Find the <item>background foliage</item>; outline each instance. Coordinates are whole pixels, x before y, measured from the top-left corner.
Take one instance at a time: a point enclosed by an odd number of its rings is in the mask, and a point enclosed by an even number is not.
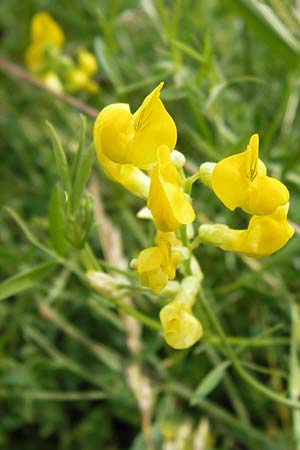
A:
[[[58,179],[46,120],[52,123],[65,148],[70,165],[74,159],[80,135],[80,113],[63,101],[5,70],[1,70],[1,129],[0,202],[3,207],[0,218],[0,266],[3,282],[0,286],[0,356],[0,448],[7,449],[113,450],[122,449],[277,449],[300,448],[300,413],[262,395],[243,381],[226,360],[223,347],[200,307],[196,312],[207,329],[203,339],[189,351],[174,351],[166,346],[157,325],[158,310],[164,301],[140,290],[133,275],[131,315],[143,314],[138,320],[144,322],[136,354],[128,349],[128,330],[135,330],[136,323],[127,327],[121,312],[126,305],[89,289],[80,272],[88,255],[74,249],[58,258],[49,235],[48,209],[51,192]],[[39,10],[49,11],[62,27],[67,37],[66,51],[75,55],[78,47],[83,46],[95,52],[98,60],[101,91],[95,95],[79,94],[78,98],[98,110],[110,102],[130,102],[133,111],[159,81],[165,80],[162,98],[177,123],[179,136],[177,148],[186,155],[192,168],[206,161],[215,161],[243,148],[252,133],[260,132],[262,157],[272,173],[288,185],[291,193],[290,217],[298,232],[300,171],[299,158],[299,100],[300,6],[297,0],[272,0],[261,2],[254,0],[203,1],[181,0],[72,0],[2,0],[0,7],[2,57],[21,66],[28,41],[31,16]],[[300,343],[299,293],[300,243],[297,235],[276,255],[256,261],[203,246],[197,252],[205,276],[204,284],[208,297],[244,367],[276,392],[296,400],[300,393],[299,349]],[[106,213],[121,233],[124,241],[124,253],[129,260],[151,242],[153,231],[150,225],[134,219],[141,202],[105,178],[95,163],[92,178],[97,181]],[[193,190],[199,221],[225,222],[232,226],[243,226],[245,218],[241,213],[228,214],[212,194],[200,184]],[[88,240],[102,268],[110,272],[98,236],[99,226],[93,225]],[[93,119],[87,116],[87,148],[91,138]],[[136,380],[128,371],[130,367],[139,367]]]

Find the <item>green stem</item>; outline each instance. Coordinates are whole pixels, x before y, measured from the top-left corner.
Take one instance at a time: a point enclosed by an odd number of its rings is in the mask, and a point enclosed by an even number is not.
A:
[[[197,172],[186,179],[184,187],[184,191],[189,194],[191,193],[192,186],[200,177],[200,173],[198,170]]]
[[[230,345],[228,344],[226,336],[220,323],[215,314],[209,305],[201,285],[199,291],[199,296],[203,307],[208,317],[218,334],[224,346],[224,350],[233,367],[243,380],[245,381],[255,389],[260,392],[267,397],[273,400],[292,408],[296,408],[300,409],[300,403],[276,393],[259,382],[248,373],[240,364],[237,358]]]
[[[91,248],[87,242],[84,247],[81,251],[80,254],[80,258],[82,263],[86,270],[101,270],[100,266]]]
[[[295,401],[299,399],[300,392],[299,383],[300,370],[299,359],[299,343],[298,330],[300,322],[299,309],[296,303],[291,299],[290,304],[291,326],[290,353],[290,365],[289,388],[289,392],[291,399]],[[300,450],[300,412],[296,410],[292,412],[293,428],[293,437],[295,445],[295,450]]]
[[[135,308],[124,302],[120,299],[118,298],[112,298],[111,300],[123,311],[135,318],[140,322],[147,326],[149,328],[156,330],[161,330],[161,326],[159,322],[151,318],[136,310]]]

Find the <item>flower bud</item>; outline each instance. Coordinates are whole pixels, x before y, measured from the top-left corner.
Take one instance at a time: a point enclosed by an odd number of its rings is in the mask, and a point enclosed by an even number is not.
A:
[[[207,162],[202,164],[201,165],[199,169],[199,178],[203,184],[207,185],[207,186],[211,187],[211,180],[213,171],[217,163]]]
[[[174,150],[170,153],[170,157],[172,162],[177,169],[178,169],[182,168],[185,164],[186,160],[184,155],[180,152],[178,150]]]

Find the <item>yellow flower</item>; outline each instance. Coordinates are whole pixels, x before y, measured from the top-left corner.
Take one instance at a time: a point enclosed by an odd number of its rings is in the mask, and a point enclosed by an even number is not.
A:
[[[160,83],[145,99],[137,111],[133,115],[130,111],[129,105],[124,105],[116,104],[110,105],[101,111],[95,123],[94,130],[94,139],[96,151],[102,153],[113,162],[120,164],[130,163],[139,168],[144,169],[150,169],[157,160],[157,148],[161,145],[166,145],[171,149],[175,147],[177,136],[177,132],[175,124],[171,116],[169,115],[160,99],[160,92],[164,83]]]
[[[199,235],[202,242],[205,243],[218,246],[224,250],[229,251],[242,253],[254,257],[261,257],[270,255],[284,246],[294,233],[292,226],[288,223],[287,218],[288,209],[289,205],[287,204],[277,208],[272,214],[263,216],[254,216],[250,219],[247,230],[234,230],[225,225],[218,224],[210,225],[201,225],[199,229]]]
[[[90,78],[97,72],[97,62],[95,56],[91,53],[82,48],[78,53],[78,65],[70,69],[67,73],[67,90],[74,92],[82,90],[92,93],[97,92],[100,88],[99,84]]]
[[[194,317],[190,306],[183,303],[183,302],[175,300],[164,307],[160,312],[160,318],[164,332],[164,338],[169,345],[175,349],[184,349],[191,346],[201,338],[203,331],[201,323]]]
[[[61,82],[58,76],[55,72],[51,71],[49,71],[41,78],[42,80],[48,88],[55,92],[59,93],[63,92],[63,87]]]
[[[124,109],[128,112],[128,105],[122,104],[113,104],[103,109],[98,116],[94,129],[94,143],[96,150],[98,161],[107,177],[116,182],[122,185],[132,193],[142,198],[146,199],[148,196],[150,184],[150,180],[148,176],[144,174],[141,170],[135,167],[131,164],[119,164],[114,162],[105,155],[102,150],[101,140],[98,139],[99,135],[99,131],[102,127],[102,124],[107,120],[107,115],[110,116],[110,111],[116,109]],[[116,126],[121,125],[120,123],[116,123]]]
[[[283,183],[273,178],[266,176],[266,166],[258,157],[259,138],[257,133],[251,136],[246,151],[226,158],[217,163],[212,173],[211,186],[215,193],[228,209],[233,210],[238,206],[248,213],[258,215],[266,215],[271,213],[289,201],[289,192]]]
[[[25,52],[25,62],[30,71],[34,73],[39,73],[44,68],[45,60],[45,54],[46,50],[57,51],[60,49],[64,41],[64,34],[62,30],[49,14],[45,12],[39,12],[33,16],[31,23],[31,43]]]
[[[157,246],[150,247],[140,252],[136,262],[136,270],[140,278],[141,285],[151,288],[153,292],[160,292],[165,287],[169,280],[175,279],[176,274],[176,270],[182,259],[181,254],[177,251],[172,251],[172,248],[182,244],[179,240],[177,240],[174,233],[163,233],[158,231],[156,238]]]
[[[67,90],[71,92],[75,92],[81,90],[93,93],[97,92],[100,88],[98,83],[90,79],[90,76],[85,72],[79,68],[75,67],[67,71]]]
[[[171,161],[169,149],[165,146],[160,146],[157,152],[158,163],[153,170],[151,176],[151,181],[149,195],[147,205],[151,212],[158,229],[162,231],[172,231],[176,229],[182,224],[188,224],[194,221],[195,217],[194,211],[190,203],[183,193],[181,186],[181,180],[175,167]]]
[[[31,23],[31,41],[36,45],[41,45],[46,43],[50,43],[52,45],[57,48],[61,48],[62,45],[65,39],[64,34],[61,28],[49,14],[45,12],[39,12],[33,16]]]
[[[80,49],[78,53],[78,60],[79,68],[90,77],[92,76],[97,72],[98,68],[97,61],[94,55],[90,52],[84,49]]]

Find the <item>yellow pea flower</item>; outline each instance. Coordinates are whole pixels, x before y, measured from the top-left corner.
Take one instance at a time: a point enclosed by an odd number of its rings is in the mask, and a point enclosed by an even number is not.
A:
[[[107,177],[116,182],[124,186],[128,190],[139,197],[146,199],[149,193],[150,181],[149,177],[142,172],[142,171],[131,164],[119,164],[114,162],[103,153],[101,141],[99,138],[99,132],[107,119],[107,116],[110,117],[110,112],[115,110],[125,109],[123,110],[128,111],[128,105],[124,104],[113,104],[103,109],[98,116],[94,128],[94,143],[99,163]],[[116,121],[116,126],[122,127],[122,123]]]
[[[48,88],[55,92],[59,93],[63,92],[63,86],[61,82],[61,81],[56,73],[52,71],[50,71],[45,74],[45,75],[41,77],[41,79],[45,84]]]
[[[147,205],[151,212],[158,229],[162,231],[173,231],[178,228],[181,224],[188,224],[194,221],[195,217],[194,211],[190,203],[184,194],[181,187],[182,182],[175,167],[171,161],[168,146],[160,146],[157,152],[158,163],[153,170],[151,176],[151,181],[149,195]]]
[[[218,224],[208,225],[201,225],[199,229],[199,236],[202,242],[220,247],[224,250],[229,251],[242,253],[254,257],[262,257],[272,254],[284,246],[287,242],[294,234],[294,230],[287,220],[288,204],[277,208],[272,214],[261,216],[254,216],[250,219],[247,230],[234,230],[225,225]]]
[[[116,104],[110,105],[101,111],[95,123],[94,130],[94,139],[96,150],[101,152],[112,161],[119,164],[129,163],[141,169],[150,169],[157,160],[157,148],[161,145],[167,145],[170,150],[174,148],[177,138],[177,133],[176,126],[172,118],[166,110],[160,98],[160,92],[164,83],[160,83],[145,99],[137,111],[133,115],[130,111],[129,105],[124,105]]]
[[[30,71],[34,73],[38,73],[42,70],[45,63],[45,49],[51,49],[52,51],[58,51],[61,47],[65,39],[63,31],[50,15],[45,12],[39,12],[33,16],[31,23],[31,43],[25,52],[25,62]]]
[[[68,70],[66,77],[67,79],[67,90],[74,92],[82,90],[92,93],[97,92],[100,88],[99,84],[90,78],[97,72],[97,62],[95,56],[91,53],[84,49],[80,49],[78,53],[78,65]]]
[[[39,45],[31,45],[26,49],[25,54],[25,61],[26,65],[28,68],[32,73],[36,73],[40,72],[43,68],[44,64],[44,53],[43,48]]]
[[[164,307],[160,312],[160,319],[164,332],[164,337],[169,346],[175,349],[184,349],[190,347],[200,339],[203,333],[202,325],[199,320],[194,317],[190,306],[183,303],[183,302],[175,300]]]
[[[90,77],[94,75],[97,72],[98,68],[97,61],[93,53],[89,52],[88,51],[84,49],[80,49],[78,53],[78,64],[80,69]]]
[[[37,45],[41,45],[47,43],[51,43],[54,47],[59,48],[61,47],[65,39],[64,34],[62,30],[55,20],[49,14],[45,12],[39,12],[33,16],[31,23],[31,42]]]
[[[258,215],[266,215],[271,213],[289,201],[289,193],[285,185],[278,180],[266,175],[266,165],[258,158],[259,138],[257,133],[251,136],[246,151],[226,158],[217,163],[212,173],[211,186],[214,192],[227,208],[233,210],[238,206],[248,213]]]
[[[68,91],[72,92],[76,92],[81,90],[86,91],[92,93],[99,91],[100,87],[98,83],[93,80],[91,80],[89,75],[78,67],[74,67],[68,71],[66,76],[67,84],[66,86]]]
[[[174,233],[163,233],[158,231],[156,239],[157,246],[150,247],[140,252],[136,262],[136,269],[138,276],[139,274],[141,284],[151,288],[153,292],[159,292],[167,285],[168,281],[174,279],[176,275],[176,269],[182,260],[181,254],[177,251],[172,251],[172,247],[180,245],[180,241],[176,239]]]

